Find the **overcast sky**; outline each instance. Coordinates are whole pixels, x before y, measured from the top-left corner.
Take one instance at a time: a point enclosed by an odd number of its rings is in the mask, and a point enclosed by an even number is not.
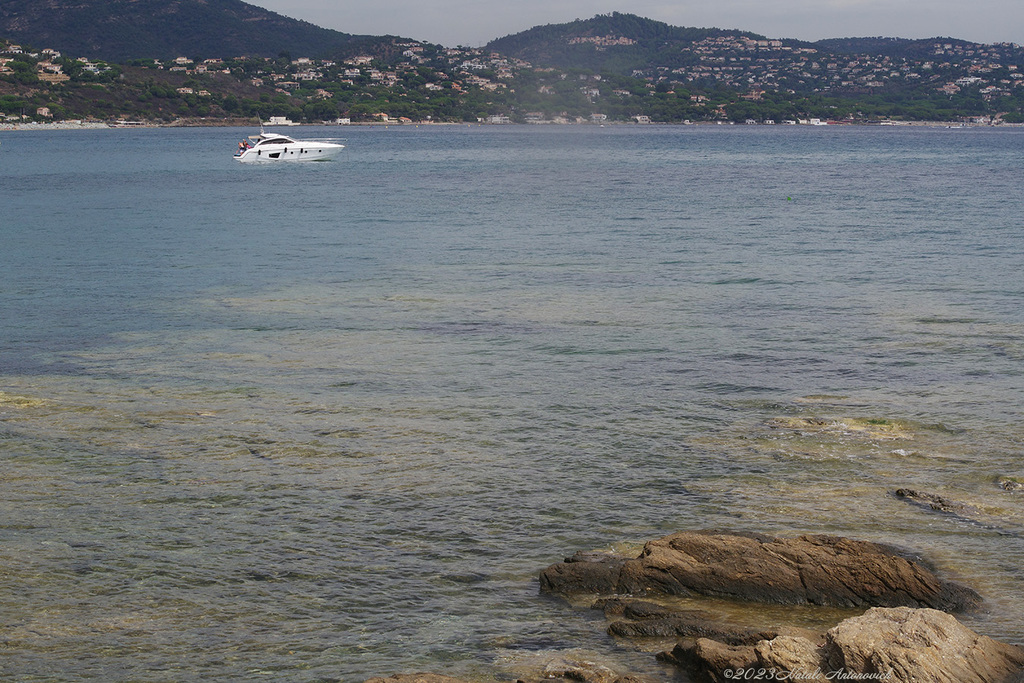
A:
[[[245,0],[252,4],[324,27],[355,34],[395,35],[443,45],[478,47],[494,39],[539,25],[564,23],[614,11],[631,13],[677,26],[740,29],[775,38],[794,38],[812,41],[827,38],[879,36],[911,38],[950,37],[985,43],[1006,42],[1024,43],[1024,0],[763,0],[691,0],[687,3],[662,0],[421,0]]]

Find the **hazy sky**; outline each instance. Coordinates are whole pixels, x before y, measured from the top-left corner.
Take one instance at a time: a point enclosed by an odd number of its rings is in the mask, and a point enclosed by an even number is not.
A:
[[[826,38],[878,36],[910,38],[950,37],[985,43],[1006,42],[1024,43],[1024,2],[1020,0],[769,0],[691,0],[687,3],[661,0],[411,0],[245,0],[252,4],[324,27],[355,34],[395,35],[449,46],[480,46],[491,40],[539,25],[562,23],[617,11],[635,14],[677,26],[749,30],[772,38],[815,40]]]

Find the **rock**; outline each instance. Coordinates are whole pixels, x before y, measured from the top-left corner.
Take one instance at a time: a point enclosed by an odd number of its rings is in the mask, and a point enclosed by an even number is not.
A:
[[[654,602],[625,598],[615,597],[617,598],[603,598],[598,600],[592,605],[592,609],[599,609],[603,611],[606,617],[621,616],[632,620],[668,617],[679,615],[679,611]],[[702,615],[709,614],[703,611],[693,610],[693,612],[698,612]]]
[[[645,676],[622,672],[621,666],[600,653],[581,649],[573,649],[550,652],[517,653],[514,657],[506,658],[505,669],[515,676],[518,683],[549,683],[553,681],[560,681],[578,683],[658,683]]]
[[[781,636],[749,646],[738,647],[701,639],[693,646],[681,643],[660,658],[688,669],[696,677],[711,681],[744,680],[743,672],[765,670],[776,680],[886,680],[922,683],[1009,683],[1024,680],[1024,649],[996,641],[973,632],[950,615],[936,609],[873,608],[863,615],[845,620],[827,632],[821,645],[803,637]]]
[[[758,661],[757,668],[790,673],[794,674],[783,678],[816,681],[830,680],[824,674],[827,664],[824,648],[803,637],[780,636],[770,640],[762,641],[753,647]]]
[[[429,673],[415,673],[413,674],[396,674],[386,678],[381,677],[377,677],[366,680],[365,683],[471,683],[468,681],[439,674]]]
[[[844,607],[895,606],[926,607],[956,611],[979,605],[981,597],[971,589],[938,579],[929,569],[883,545],[833,536],[801,536],[797,538],[778,538],[752,534],[705,532],[681,532],[648,542],[639,556],[633,559],[580,553],[540,572],[540,582],[542,591],[565,594],[573,593],[711,595],[764,603],[809,604]]]
[[[613,683],[619,678],[620,674],[606,666],[594,661],[584,658],[565,655],[549,663],[544,670],[544,680],[559,679],[574,681],[579,681],[583,683]]]
[[[609,635],[626,638],[707,638],[733,645],[751,644],[777,636],[777,632],[751,629],[726,624],[715,618],[705,610],[676,610],[648,601],[614,598],[596,601],[593,608],[603,608],[607,618],[619,616],[624,618],[612,622],[608,628]]]
[[[773,429],[785,429],[807,434],[826,434],[857,437],[878,440],[906,440],[913,439],[914,435],[907,425],[893,420],[870,418],[841,417],[824,419],[815,417],[779,417],[767,421],[767,425]]]
[[[1024,649],[996,641],[973,632],[950,615],[933,609],[875,608],[859,617],[848,619],[828,631],[826,647],[829,670],[867,673],[892,671],[893,680],[941,683],[998,683],[1017,680],[1024,669]]]
[[[552,593],[593,593],[602,594],[615,593],[622,567],[628,558],[608,554],[578,551],[574,556],[566,558],[564,562],[553,565],[542,572],[540,578],[542,591]]]
[[[895,491],[896,496],[929,508],[934,511],[946,512],[954,514],[959,514],[971,510],[968,505],[955,501],[951,501],[938,495],[905,488],[900,488]]]
[[[999,487],[1007,491],[1020,491],[1024,490],[1024,483],[1014,478],[1008,477],[1002,477],[998,483]]]
[[[755,643],[775,633],[748,629],[722,627],[705,621],[682,617],[635,622],[621,621],[612,623],[608,629],[610,635],[627,638],[648,638],[669,637],[710,638],[732,644],[748,644]]]
[[[948,499],[936,494],[904,488],[900,488],[893,492],[895,496],[921,507],[928,511],[938,512],[964,522],[971,524],[1009,536],[1024,537],[1024,531],[1017,520],[994,516],[971,504]]]
[[[697,680],[719,683],[733,678],[734,672],[747,670],[752,668],[756,670],[758,664],[754,646],[750,645],[740,646],[732,646],[705,638],[699,638],[694,643],[681,642],[668,652],[657,655],[660,660],[672,663],[685,669]]]

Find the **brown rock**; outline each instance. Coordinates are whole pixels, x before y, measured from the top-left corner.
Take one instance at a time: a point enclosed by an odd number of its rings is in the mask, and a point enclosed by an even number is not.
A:
[[[622,567],[627,558],[608,554],[578,551],[574,556],[566,558],[564,562],[552,565],[540,574],[541,591],[553,593],[595,593],[602,594],[615,593]]]
[[[548,664],[544,671],[544,678],[548,680],[553,679],[576,681],[583,683],[614,683],[619,678],[620,674],[598,662],[585,658],[567,654],[557,658]]]
[[[606,617],[622,616],[628,619],[650,619],[677,616],[681,610],[676,610],[660,604],[653,602],[628,598],[614,597],[612,598],[602,598],[592,603],[592,608],[602,610]],[[703,615],[707,615],[707,612],[699,611]]]
[[[629,594],[662,593],[681,595],[701,594],[768,603],[843,606],[905,606],[960,610],[977,605],[981,598],[971,589],[938,579],[929,569],[883,545],[833,536],[803,536],[796,538],[779,538],[750,534],[699,532],[681,532],[647,543],[641,555],[634,559],[578,554],[565,562],[554,565],[541,572],[540,580],[543,591],[569,594],[589,592]]]
[[[957,514],[969,511],[973,511],[973,509],[963,503],[950,500],[938,495],[906,488],[900,488],[895,491],[896,497],[910,501],[935,511]]]
[[[1024,679],[1024,649],[996,641],[973,632],[950,615],[937,610],[900,608],[873,608],[863,615],[845,620],[827,632],[821,645],[804,637],[781,636],[749,646],[736,647],[701,638],[695,647],[682,642],[661,658],[686,668],[703,680],[743,679],[736,670],[764,670],[777,680],[883,680],[920,683],[1018,683]]]
[[[611,624],[608,629],[610,635],[626,638],[704,637],[735,645],[742,644],[752,644],[774,635],[774,633],[717,624],[706,620],[683,617],[632,622],[628,621],[618,621]]]
[[[736,671],[744,671],[752,668],[757,669],[758,664],[754,646],[750,645],[732,646],[707,638],[699,638],[695,642],[681,641],[671,651],[660,654],[658,658],[686,669],[697,680],[718,683],[732,679]]]
[[[708,638],[731,645],[751,645],[767,638],[775,637],[776,632],[751,629],[724,623],[705,610],[676,610],[648,601],[615,598],[597,601],[593,607],[604,609],[606,617],[624,617],[611,623],[608,628],[609,635],[626,638]]]
[[[828,680],[823,672],[827,667],[824,649],[804,637],[780,636],[770,640],[761,641],[754,648],[758,663],[758,668],[792,674],[791,676],[779,677],[787,680],[816,681]]]
[[[1018,680],[1024,670],[1024,649],[977,634],[946,613],[931,609],[873,608],[862,616],[845,620],[827,633],[828,668],[835,671],[885,674],[891,670],[893,680],[927,683],[1000,683]]]

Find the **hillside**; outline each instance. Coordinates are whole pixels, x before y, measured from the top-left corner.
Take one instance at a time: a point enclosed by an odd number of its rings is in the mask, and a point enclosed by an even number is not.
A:
[[[357,46],[378,40],[367,36],[357,36],[318,27],[310,23],[293,19],[235,0],[0,0],[0,37],[38,47],[58,46],[62,52],[115,62],[139,58],[170,59],[179,56],[210,58],[223,58],[241,55],[276,56],[282,52],[315,56],[338,55],[354,50]]]
[[[465,121],[520,122],[655,121],[777,122],[818,119],[838,122],[903,121],[956,121],[1024,124],[1024,47],[1010,44],[984,45],[946,38],[918,41],[888,38],[845,38],[814,43],[766,38],[749,32],[677,27],[633,15],[615,13],[559,25],[542,26],[494,41],[484,49],[451,48],[392,37],[359,37],[323,29],[229,0],[33,0],[0,0],[0,123],[76,119],[104,120],[189,121],[285,116],[304,121]]]
[[[759,39],[764,37],[753,33],[733,30],[727,31],[715,28],[692,28],[678,27],[630,14],[614,13],[563,24],[538,26],[523,32],[497,39],[487,45],[485,49],[536,64],[568,69],[580,69],[627,74],[634,70],[642,70],[657,66],[676,68],[692,62],[692,57],[684,50],[697,42],[729,35]]]
[[[814,46],[823,52],[840,55],[851,55],[866,54],[903,59],[925,59],[934,53],[935,43],[941,43],[962,50],[972,49],[973,44],[966,41],[947,38],[935,38],[920,40],[914,40],[899,38],[878,37],[876,38],[852,38],[826,39],[815,42]]]

